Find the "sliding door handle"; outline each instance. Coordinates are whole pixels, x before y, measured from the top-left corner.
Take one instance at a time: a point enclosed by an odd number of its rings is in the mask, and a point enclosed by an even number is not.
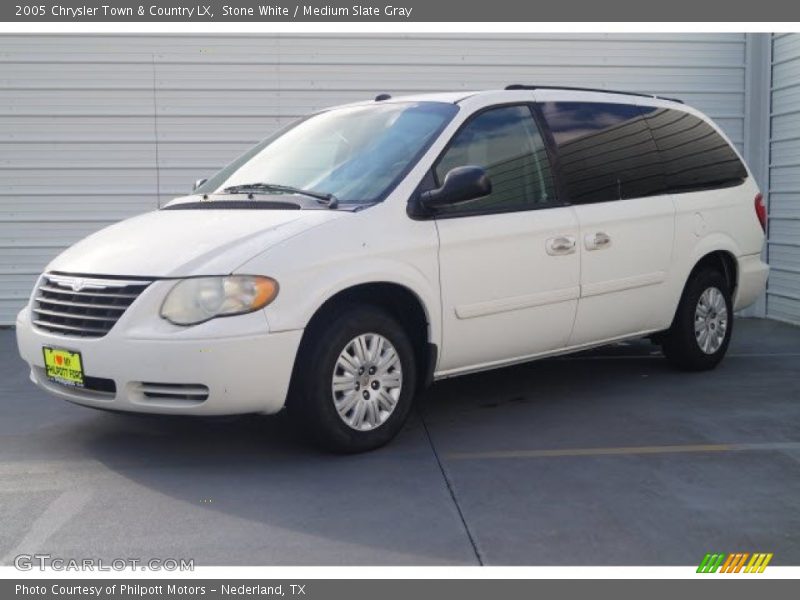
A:
[[[549,255],[564,255],[571,254],[575,252],[576,241],[574,237],[565,235],[551,238],[546,241],[546,250]]]
[[[611,238],[605,232],[599,232],[592,234],[587,234],[584,238],[585,246],[587,250],[598,250],[608,248],[611,244]]]

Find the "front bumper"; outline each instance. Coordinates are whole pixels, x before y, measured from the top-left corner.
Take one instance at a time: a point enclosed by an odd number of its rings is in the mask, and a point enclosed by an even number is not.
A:
[[[177,328],[157,317],[158,297],[163,290],[149,289],[128,310],[107,335],[99,338],[82,338],[50,333],[33,326],[29,308],[22,309],[17,318],[16,328],[19,353],[31,369],[30,379],[44,390],[75,403],[103,409],[147,413],[203,415],[228,415],[248,413],[276,413],[284,405],[302,330],[270,333],[263,312],[213,320],[192,328]],[[93,388],[74,388],[47,380],[44,368],[43,345],[80,352],[87,383]]]

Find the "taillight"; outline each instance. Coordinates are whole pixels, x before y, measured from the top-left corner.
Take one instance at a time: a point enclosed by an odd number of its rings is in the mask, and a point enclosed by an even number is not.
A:
[[[765,233],[766,232],[767,224],[767,210],[763,200],[763,197],[761,193],[758,193],[755,197],[755,211],[760,224]]]

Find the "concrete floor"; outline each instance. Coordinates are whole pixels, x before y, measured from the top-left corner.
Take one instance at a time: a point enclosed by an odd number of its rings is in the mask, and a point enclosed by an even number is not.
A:
[[[20,553],[45,552],[65,558],[194,558],[197,565],[353,564],[697,565],[706,552],[774,552],[773,564],[800,564],[800,328],[767,321],[737,320],[729,356],[714,373],[688,374],[672,371],[651,345],[638,342],[437,383],[426,395],[399,440],[378,452],[348,457],[321,455],[296,441],[283,417],[257,417],[225,422],[121,416],[92,411],[49,397],[33,387],[16,352],[12,330],[0,332],[0,564],[8,564]]]

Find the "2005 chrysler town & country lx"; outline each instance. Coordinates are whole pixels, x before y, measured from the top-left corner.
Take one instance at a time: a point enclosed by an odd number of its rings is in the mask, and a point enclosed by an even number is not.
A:
[[[385,444],[402,428],[419,387],[432,380],[642,336],[653,336],[673,365],[690,370],[713,369],[727,351],[734,312],[753,303],[765,287],[768,269],[760,259],[767,217],[759,190],[728,138],[701,113],[676,101],[643,95],[514,85],[505,90],[377,99],[318,112],[296,122],[254,147],[187,195],[159,209],[105,228],[69,248],[49,264],[16,322],[19,349],[37,385],[71,402],[110,410],[197,415],[289,412],[318,442],[338,451],[362,451]]]

